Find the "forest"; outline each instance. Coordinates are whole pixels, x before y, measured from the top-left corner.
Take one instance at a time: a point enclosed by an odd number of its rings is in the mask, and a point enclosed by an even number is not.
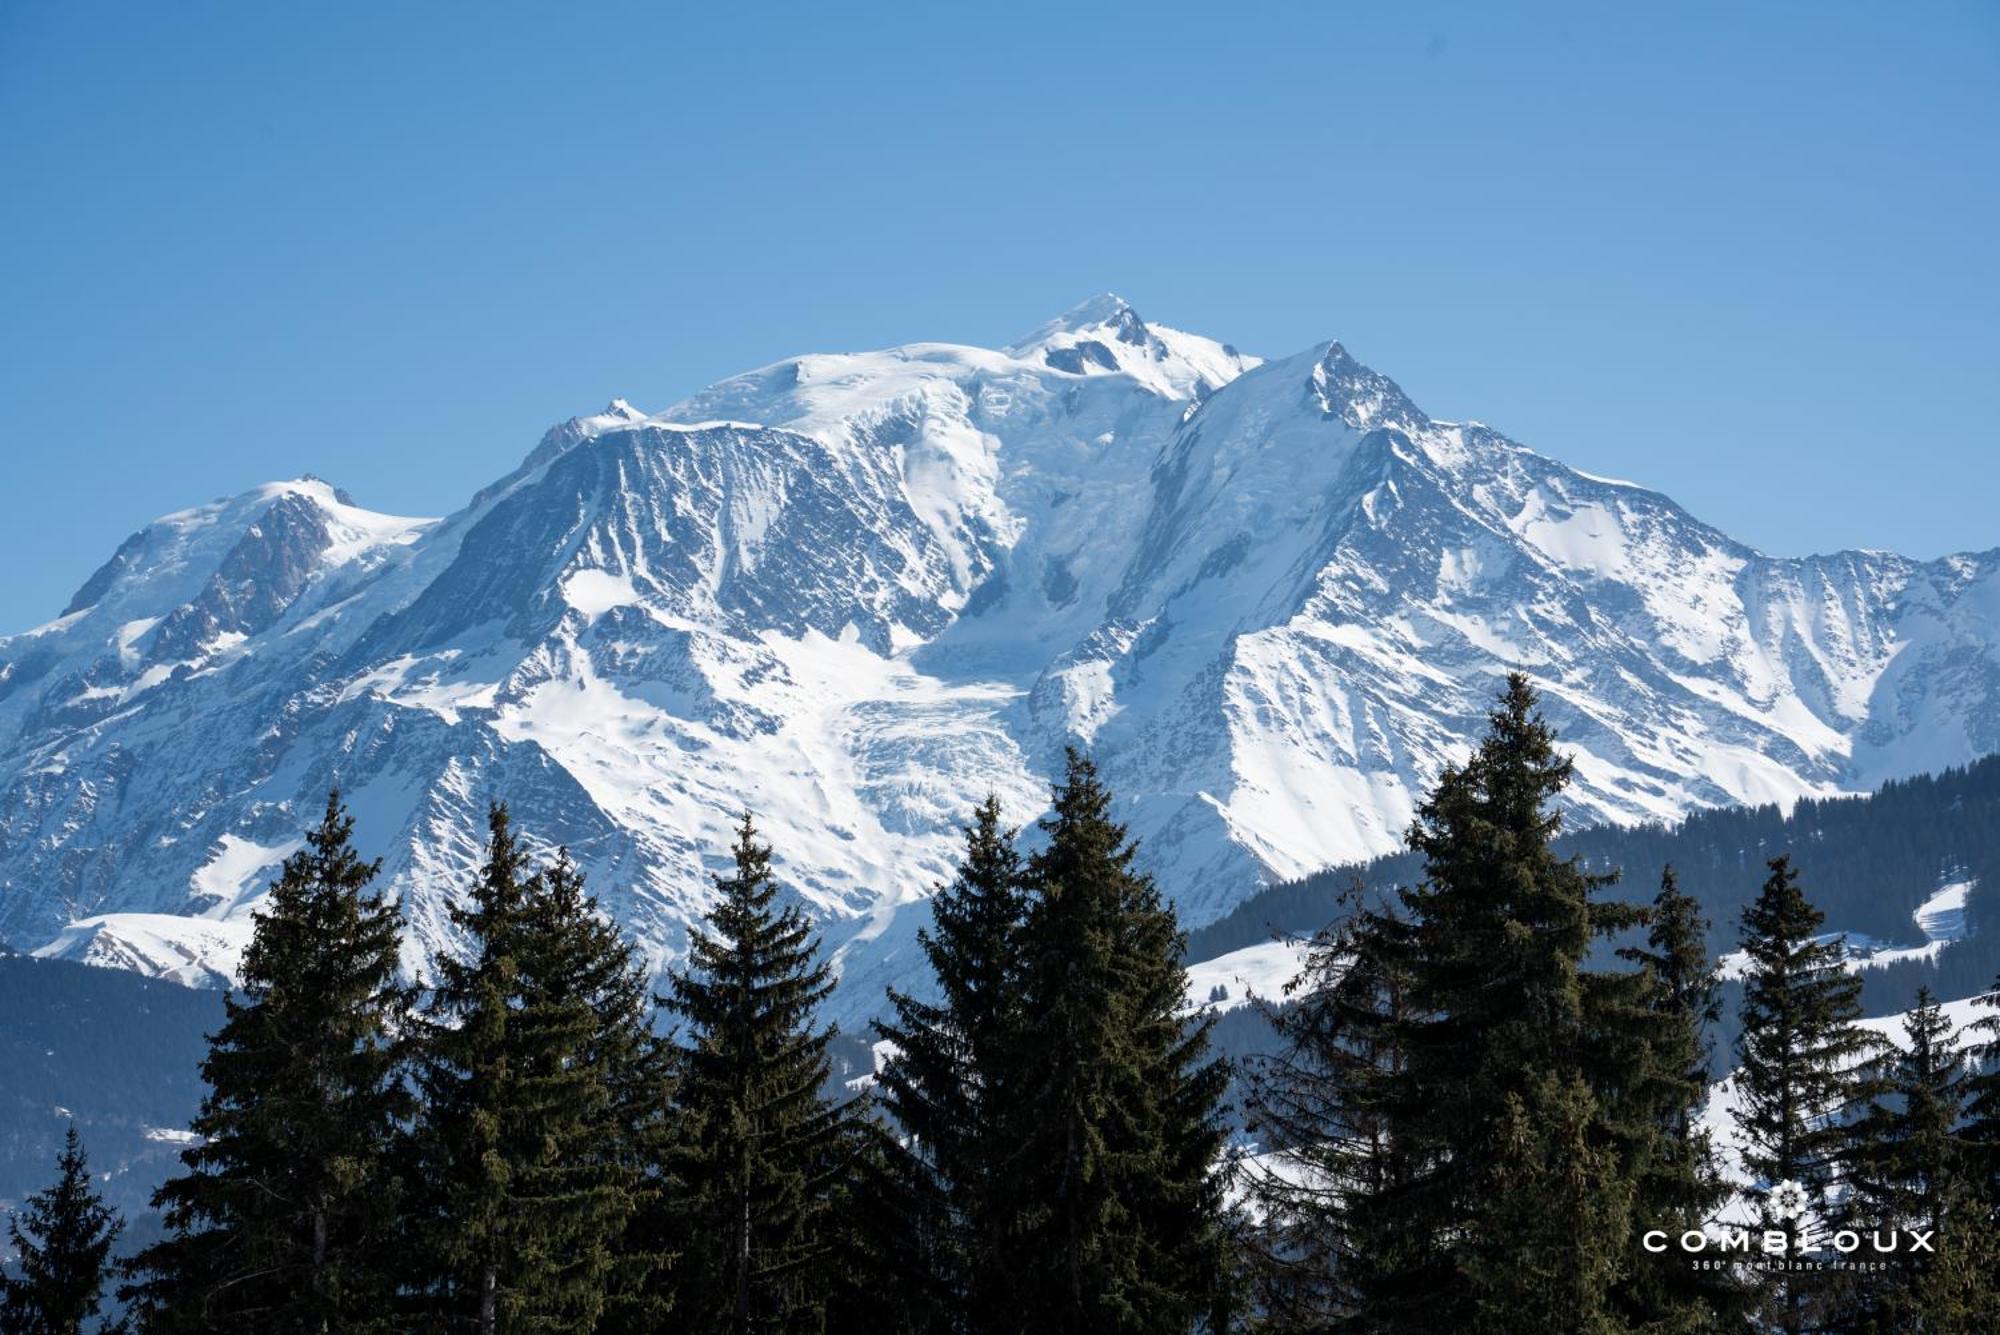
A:
[[[959,865],[920,940],[934,987],[887,998],[873,1079],[835,1079],[836,1032],[817,1017],[833,983],[810,923],[779,886],[770,849],[746,814],[689,953],[656,990],[565,854],[532,857],[496,800],[483,865],[453,910],[458,943],[419,985],[402,968],[400,927],[337,792],[277,878],[198,1072],[205,1091],[177,1172],[155,1195],[163,1231],[130,1255],[73,1127],[47,1177],[6,1226],[17,1261],[0,1283],[0,1326],[8,1331],[895,1332],[1984,1331],[2000,1275],[1991,1229],[2000,1195],[2000,1008],[1954,1019],[1921,989],[1896,1044],[1861,1024],[1864,983],[1826,933],[1817,878],[1847,884],[1762,813],[1716,816],[1716,860],[1684,868],[1635,853],[1620,884],[1591,831],[1564,836],[1561,797],[1573,774],[1525,679],[1515,676],[1470,758],[1446,770],[1418,809],[1397,874],[1314,884],[1307,965],[1284,1002],[1261,1009],[1275,1042],[1231,1067],[1209,1016],[1185,997],[1188,937],[1147,875],[1089,756],[1072,750],[1034,839],[1006,827],[995,798],[969,813]],[[1724,1005],[1732,1010],[1730,1148],[1707,1119]],[[1714,962],[1717,941],[1742,951],[1742,977],[1726,993]],[[1732,888],[1711,898],[1685,883],[1727,869]],[[1934,782],[1992,785],[1981,766]],[[1881,859],[1922,859],[1921,834]],[[1830,803],[1804,829],[1843,829]]]

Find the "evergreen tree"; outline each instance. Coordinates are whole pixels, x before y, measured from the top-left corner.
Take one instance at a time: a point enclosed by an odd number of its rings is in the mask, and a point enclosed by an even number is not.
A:
[[[1633,909],[1592,900],[1611,877],[1592,876],[1551,849],[1561,821],[1553,803],[1572,777],[1524,677],[1512,675],[1480,746],[1466,765],[1449,767],[1418,812],[1408,840],[1425,863],[1425,880],[1401,895],[1407,925],[1378,939],[1409,1016],[1392,1033],[1398,1063],[1375,1100],[1405,1174],[1366,1202],[1373,1237],[1388,1250],[1365,1258],[1366,1314],[1378,1329],[1494,1331],[1608,1329],[1615,1321],[1613,1283],[1628,1260],[1633,1167],[1608,1084],[1628,1084],[1641,1057],[1631,1043],[1612,1043],[1615,1023],[1601,1011],[1611,990],[1582,968],[1593,939],[1634,925]]]
[[[86,1157],[76,1129],[70,1126],[57,1161],[57,1180],[51,1187],[28,1198],[8,1222],[8,1235],[16,1256],[17,1276],[0,1275],[0,1327],[12,1335],[80,1335],[99,1311],[109,1252],[123,1226],[115,1211],[106,1206],[92,1182]]]
[[[1916,1005],[1904,1018],[1905,1047],[1890,1049],[1881,1060],[1880,1090],[1855,1128],[1854,1170],[1849,1174],[1856,1215],[1888,1227],[1942,1228],[1946,1215],[1968,1195],[1967,1150],[1958,1133],[1964,1107],[1965,1078],[1954,1029],[1927,988],[1920,988]]]
[[[1264,1008],[1279,1041],[1277,1050],[1251,1059],[1248,1128],[1263,1153],[1245,1167],[1259,1223],[1251,1232],[1252,1274],[1261,1330],[1290,1333],[1394,1328],[1380,1295],[1382,1276],[1410,1263],[1379,1205],[1407,1185],[1412,1174],[1401,1137],[1392,1135],[1384,1101],[1401,1066],[1400,1029],[1411,1019],[1404,1001],[1407,980],[1393,970],[1394,938],[1405,926],[1392,912],[1370,904],[1358,878],[1339,899],[1334,923],[1311,939],[1301,974],[1286,986],[1291,1005]]]
[[[966,1329],[969,1322],[991,1318],[991,1310],[971,1309],[963,1298],[946,1292],[940,1279],[948,1272],[928,1250],[936,1245],[936,1233],[925,1226],[933,1200],[916,1196],[933,1185],[912,1171],[922,1168],[918,1157],[908,1152],[889,1125],[870,1113],[866,1099],[846,1108],[828,1176],[826,1245],[818,1261],[826,1300],[824,1335],[941,1335]]]
[[[1872,1036],[1859,1026],[1861,981],[1845,967],[1841,943],[1817,938],[1825,916],[1808,901],[1788,857],[1774,858],[1759,898],[1743,914],[1743,948],[1748,961],[1742,1004],[1736,1121],[1743,1143],[1743,1164],[1754,1184],[1751,1193],[1763,1229],[1787,1232],[1795,1255],[1814,1216],[1823,1217],[1853,1142],[1852,1118],[1864,1089],[1860,1069],[1876,1048]],[[1766,1275],[1766,1304],[1771,1318],[1793,1335],[1821,1319],[1831,1289],[1812,1272],[1782,1271]],[[1809,1205],[1804,1215],[1780,1215],[1769,1207],[1771,1189],[1792,1181],[1804,1188]]]
[[[1002,1259],[1013,1328],[1042,1333],[1186,1330],[1212,1314],[1225,1275],[1219,1185],[1214,1170],[1224,1135],[1218,1109],[1228,1079],[1225,1065],[1206,1056],[1210,1024],[1184,1016],[1183,938],[1151,879],[1132,870],[1135,848],[1109,813],[1111,799],[1090,761],[1073,748],[1043,828],[1049,841],[1027,867],[1033,898],[1023,928],[1022,1007],[1030,1019],[997,1081],[1011,1225]]]
[[[1856,1230],[1916,1229],[1928,1231],[1946,1247],[1977,1206],[1966,1143],[1958,1135],[1965,1102],[1965,1075],[1952,1026],[1925,987],[1903,1023],[1907,1047],[1892,1049],[1881,1058],[1875,1097],[1854,1129],[1853,1163],[1848,1174],[1851,1196],[1842,1210]],[[1919,1283],[1930,1253],[1911,1253],[1902,1267],[1865,1286],[1867,1305],[1895,1329],[1935,1329],[1926,1305],[1955,1302],[1945,1291]]]
[[[832,988],[812,930],[795,905],[778,908],[770,855],[746,814],[736,836],[734,875],[717,878],[718,902],[691,941],[689,968],[673,974],[665,1004],[687,1022],[681,1041],[675,1105],[687,1123],[674,1168],[681,1194],[674,1207],[686,1230],[675,1285],[679,1318],[692,1329],[739,1334],[817,1330],[824,1316],[825,1215],[843,1119],[824,1097],[830,1031],[815,1027],[815,1011]]]
[[[1965,1083],[1965,1123],[1961,1133],[1967,1149],[1974,1193],[1992,1219],[2000,1220],[2000,979],[1995,979],[1976,1003],[1987,1012],[1967,1027],[1978,1036],[1965,1052],[1969,1067]]]
[[[1675,1238],[1712,1220],[1728,1195],[1697,1119],[1709,1096],[1710,1028],[1720,1016],[1720,982],[1707,946],[1708,923],[1697,901],[1682,891],[1672,865],[1667,866],[1649,911],[1646,944],[1619,949],[1617,956],[1639,967],[1637,973],[1599,976],[1600,1013],[1610,1031],[1613,1050],[1638,1059],[1607,1087],[1633,1176],[1635,1226],[1662,1229]],[[1677,1253],[1641,1254],[1617,1288],[1618,1307],[1625,1321],[1646,1330],[1699,1332],[1711,1329],[1721,1314],[1734,1311],[1740,1297],[1727,1271],[1694,1269]]]
[[[649,985],[628,943],[584,891],[583,877],[563,849],[532,882],[520,961],[521,1001],[511,1021],[538,1106],[532,1133],[543,1147],[515,1173],[514,1191],[535,1213],[555,1221],[542,1243],[552,1262],[546,1293],[555,1312],[573,1314],[577,1329],[654,1329],[668,1309],[665,1287],[652,1281],[668,1260],[657,1238],[631,1229],[637,1208],[662,1190],[646,1176],[671,1143],[669,1054],[650,1029]]]
[[[1955,1137],[1962,1178],[1954,1205],[1943,1217],[1934,1256],[1926,1256],[1919,1272],[1910,1279],[1904,1307],[1919,1316],[1923,1330],[1941,1335],[1971,1335],[1991,1329],[1993,1310],[2000,1305],[2000,1233],[1996,1233],[1996,1209],[2000,1209],[2000,1062],[1995,1040],[2000,1033],[2000,1015],[1988,1014],[1966,1026],[1976,1039],[1959,1051],[1961,1114]],[[1935,1074],[1927,1080],[1919,1073],[1941,1065],[1935,1058],[1922,1062],[1915,1058],[1915,1034],[1910,1034],[1913,1052],[1904,1058],[1906,1083],[1936,1086]],[[1978,1001],[1985,1010],[2000,1008],[2000,979]],[[1934,1112],[1916,1119],[1916,1125],[1930,1124],[1933,1141],[1942,1116]],[[1949,1105],[1951,1095],[1919,1096],[1918,1105]],[[1940,1036],[1933,1021],[1920,1024],[1934,1045]]]
[[[418,1081],[425,1103],[413,1141],[425,1194],[412,1223],[412,1289],[423,1320],[437,1328],[480,1331],[595,1331],[620,1295],[639,1304],[645,1275],[657,1257],[623,1249],[641,1169],[618,1087],[644,1059],[646,1040],[641,986],[624,943],[597,915],[568,856],[530,875],[504,803],[490,809],[488,858],[466,902],[452,909],[454,924],[469,938],[466,956],[445,955],[426,1016]]]
[[[1473,1297],[1469,1329],[1482,1331],[1543,1331],[1610,1332],[1628,1329],[1618,1313],[1613,1289],[1630,1256],[1633,1188],[1613,1143],[1603,1132],[1603,1107],[1597,1095],[1574,1070],[1546,1069],[1532,1073],[1525,1088],[1505,1092],[1493,1145],[1497,1152],[1479,1171],[1482,1198],[1472,1213],[1473,1227],[1460,1254]]]
[[[365,1330],[385,1323],[395,1272],[389,1226],[402,1192],[391,1153],[409,1098],[400,1076],[402,1026],[410,998],[398,975],[399,918],[394,907],[368,888],[379,866],[359,860],[351,845],[353,824],[335,792],[301,850],[287,858],[262,910],[243,960],[241,990],[230,997],[202,1073],[211,1089],[191,1127],[201,1142],[181,1155],[188,1170],[158,1190],[170,1235],[138,1257],[133,1295],[149,1328],[256,1332]]]
[[[1923,1265],[1908,1277],[1908,1290],[1901,1296],[1900,1311],[1911,1323],[1898,1329],[1918,1330],[1927,1335],[1989,1335],[1994,1326],[1994,1313],[2000,1306],[2000,1242],[1981,1209],[1949,1218],[1937,1242],[1937,1256],[1923,1258]]]
[[[1023,1019],[1019,991],[1024,975],[1020,936],[1026,907],[1020,860],[996,797],[989,796],[974,812],[957,877],[930,900],[934,927],[919,932],[919,942],[937,981],[939,998],[934,1004],[891,990],[892,1021],[877,1024],[878,1035],[894,1044],[894,1053],[879,1076],[883,1100],[908,1139],[908,1147],[888,1142],[876,1182],[884,1191],[878,1205],[900,1202],[911,1217],[901,1226],[913,1245],[903,1282],[935,1291],[941,1304],[962,1313],[964,1329],[981,1330],[1000,1320],[1009,1307],[1001,1278],[991,1259],[1002,1252],[1007,1230],[998,1084],[1005,1074],[1005,1058],[1018,1047]]]
[[[654,1009],[647,974],[620,933],[581,893],[581,882],[564,852],[546,875],[541,910],[549,922],[555,966],[543,972],[526,968],[530,980],[540,976],[545,995],[583,997],[595,1015],[582,1060],[603,1080],[605,1091],[602,1125],[577,1133],[593,1145],[595,1178],[603,1192],[596,1199],[590,1246],[609,1254],[604,1311],[598,1329],[606,1335],[638,1335],[656,1330],[670,1320],[673,1249],[678,1230],[671,1213],[678,1188],[670,1173],[682,1129],[673,1109],[674,1048],[652,1029]]]

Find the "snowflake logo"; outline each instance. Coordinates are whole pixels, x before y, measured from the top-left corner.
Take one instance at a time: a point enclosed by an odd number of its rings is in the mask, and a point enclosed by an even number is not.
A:
[[[1782,1220],[1796,1219],[1806,1211],[1809,1201],[1807,1189],[1797,1179],[1788,1179],[1778,1183],[1769,1191],[1766,1201],[1767,1209],[1774,1218]]]

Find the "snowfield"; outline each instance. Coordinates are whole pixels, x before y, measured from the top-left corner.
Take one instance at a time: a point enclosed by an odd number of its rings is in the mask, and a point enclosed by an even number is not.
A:
[[[1187,966],[1189,1006],[1217,1012],[1225,1011],[1260,1000],[1277,1005],[1287,1001],[1286,987],[1303,971],[1310,951],[1304,941],[1279,940],[1246,947]]]
[[[1961,881],[1945,885],[1928,897],[1911,915],[1927,940],[1923,946],[1901,947],[1881,945],[1865,934],[1845,932],[1824,934],[1814,940],[1842,942],[1850,967],[1860,969],[1877,968],[1897,963],[1919,960],[1935,962],[1946,947],[1966,937],[1965,901],[1977,882]],[[1740,950],[1723,955],[1718,962],[1720,975],[1725,979],[1741,979],[1751,964],[1746,953]]]
[[[1528,672],[1577,762],[1573,820],[1671,819],[1694,807],[1855,791],[2000,749],[2000,552],[1918,561],[1872,551],[1778,559],[1734,542],[1652,491],[1571,471],[1478,424],[1435,421],[1336,342],[1268,361],[1156,323],[1104,296],[1000,351],[934,343],[778,361],[651,414],[622,399],[551,429],[519,465],[442,520],[376,516],[315,477],[271,484],[155,521],[124,543],[54,621],[0,641],[0,938],[16,947],[193,979],[228,977],[261,886],[337,782],[407,919],[413,970],[451,939],[446,910],[478,856],[485,803],[504,796],[534,845],[567,845],[654,966],[679,957],[739,812],[755,811],[787,885],[819,922],[842,974],[835,1015],[854,1019],[915,970],[920,901],[950,872],[961,820],[991,790],[1015,822],[1032,823],[1067,742],[1091,746],[1153,873],[1190,925],[1220,916],[1263,882],[1394,849],[1418,796],[1478,733],[1503,672]],[[1270,985],[1246,960],[1243,989]]]

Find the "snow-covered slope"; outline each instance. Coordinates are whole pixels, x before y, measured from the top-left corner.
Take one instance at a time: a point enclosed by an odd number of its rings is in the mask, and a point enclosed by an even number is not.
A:
[[[1743,1163],[1745,1143],[1737,1122],[1745,1095],[1740,1085],[1741,1071],[1737,1070],[1715,1083],[1698,1120],[1698,1128],[1707,1135],[1716,1155],[1717,1165],[1726,1180],[1739,1186],[1751,1184],[1750,1176]],[[1950,1030],[1947,1041],[1950,1050],[1961,1052],[1989,1041],[1990,1036],[1977,1027],[1995,1014],[1985,995],[1940,1003],[1939,1009]],[[1906,1030],[1908,1011],[1861,1021],[1859,1027],[1869,1032],[1883,1051],[1910,1046]],[[1746,1201],[1737,1197],[1726,1206],[1715,1223],[1740,1226],[1754,1218]]]
[[[443,521],[374,516],[309,478],[161,519],[127,541],[54,623],[0,641],[0,935],[13,944],[152,965],[150,913],[238,923],[331,782],[343,786],[411,921],[411,963],[449,937],[444,910],[476,855],[484,803],[505,796],[533,841],[571,846],[599,893],[658,963],[678,954],[738,811],[752,809],[778,848],[780,869],[841,953],[843,1009],[865,1009],[912,966],[913,904],[948,874],[957,821],[990,789],[1022,823],[1035,817],[1065,742],[1092,746],[1163,884],[1191,923],[1222,913],[1260,881],[1394,848],[1418,794],[1476,733],[1504,670],[1528,671],[1578,759],[1577,816],[1593,821],[1672,816],[1693,806],[1853,790],[2000,749],[2000,551],[1924,563],[1879,553],[1771,559],[1704,525],[1658,494],[1571,471],[1480,425],[1436,422],[1336,343],[1268,362],[1144,320],[1117,298],[1096,298],[1002,351],[938,344],[791,359],[727,380],[652,416],[624,401],[551,429],[520,464]]]
[[[1289,986],[1300,976],[1309,961],[1308,943],[1295,940],[1273,940],[1233,951],[1188,965],[1186,993],[1189,1007],[1219,1013],[1259,1001],[1280,1005],[1287,999]]]

